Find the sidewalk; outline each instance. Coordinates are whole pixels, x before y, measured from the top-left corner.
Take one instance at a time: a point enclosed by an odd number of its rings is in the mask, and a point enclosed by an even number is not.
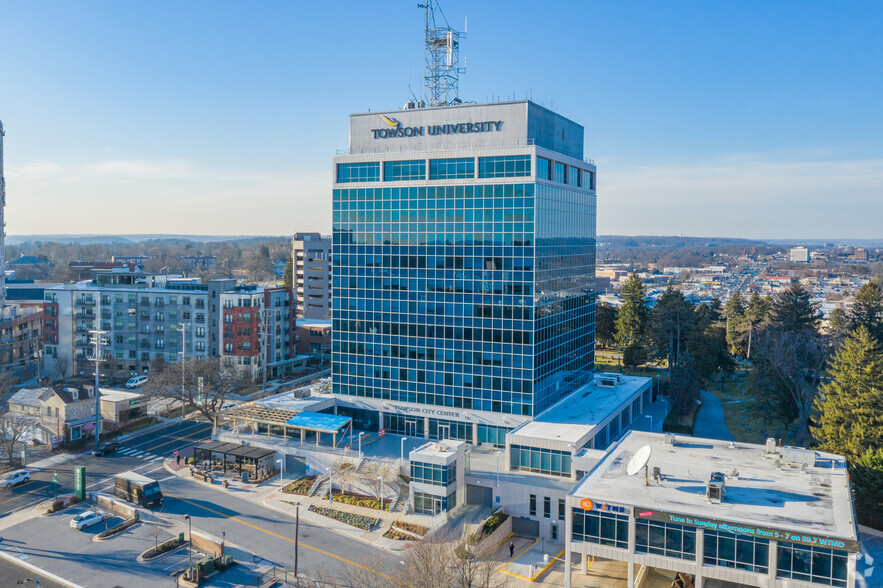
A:
[[[244,484],[239,480],[228,479],[229,488],[224,489],[220,481],[214,480],[211,484],[194,479],[189,474],[190,466],[183,463],[178,467],[173,459],[165,459],[164,464],[167,471],[179,477],[220,492],[227,492],[247,501],[281,512],[295,519],[297,511],[296,503],[300,503],[299,516],[303,520],[394,553],[401,553],[410,542],[406,540],[396,540],[383,537],[393,522],[402,521],[419,525],[428,528],[430,532],[447,521],[447,517],[433,517],[428,515],[393,513],[334,501],[333,506],[326,497],[281,493],[279,475],[260,484]],[[378,519],[378,523],[367,531],[308,510],[310,506],[329,508],[344,512]],[[292,479],[285,479],[285,485],[292,483]]]
[[[537,539],[525,549],[518,553],[516,557],[502,567],[501,571],[522,580],[533,582],[545,572],[563,556],[564,552],[563,544]]]

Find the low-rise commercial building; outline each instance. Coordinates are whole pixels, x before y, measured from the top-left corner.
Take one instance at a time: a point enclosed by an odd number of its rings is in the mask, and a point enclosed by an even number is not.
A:
[[[94,436],[95,412],[94,387],[75,388],[71,387],[44,387],[46,388],[22,389],[11,396],[8,402],[10,412],[30,417],[35,421],[28,438],[35,438],[41,442],[55,446],[61,443]]]
[[[644,574],[664,570],[673,580],[679,573],[689,575],[697,588],[713,579],[716,586],[752,586],[774,588],[806,588],[821,586],[854,587],[858,538],[845,459],[838,455],[776,446],[774,439],[765,446],[633,431],[618,442],[567,496],[565,570],[571,570],[571,562],[582,561],[584,573],[590,557],[623,562],[630,587]],[[572,580],[567,572],[566,587]]]
[[[129,423],[147,416],[148,400],[145,395],[134,391],[100,388],[100,406],[103,431],[114,431],[125,427]]]

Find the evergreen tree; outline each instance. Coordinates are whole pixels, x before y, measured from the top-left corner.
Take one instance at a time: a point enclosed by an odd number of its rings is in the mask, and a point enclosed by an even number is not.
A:
[[[830,364],[828,372],[830,379],[821,385],[821,394],[816,398],[815,405],[818,414],[815,419],[817,426],[812,428],[813,435],[819,441],[821,449],[854,458],[871,448],[883,447],[883,353],[878,342],[871,336],[867,328],[862,325],[845,339]]]
[[[615,343],[616,337],[616,328],[617,312],[616,308],[607,303],[603,302],[596,306],[595,317],[595,334],[596,340],[601,346],[609,348]]]
[[[633,344],[639,344],[645,328],[648,313],[645,287],[636,273],[632,273],[623,284],[620,291],[620,296],[623,302],[619,310],[616,322],[616,342],[623,347]]]
[[[879,341],[883,341],[883,288],[874,282],[868,282],[861,287],[856,295],[854,303],[849,311],[848,316],[851,330],[862,326],[866,327],[872,336]]]
[[[827,325],[825,330],[827,335],[831,337],[832,344],[838,348],[850,331],[850,324],[848,316],[842,309],[838,307],[831,312],[828,318]]]
[[[699,398],[701,390],[700,381],[694,369],[693,361],[689,353],[684,353],[671,371],[670,381],[667,388],[667,395],[673,411],[676,415],[684,415],[688,413]]]
[[[744,355],[744,351],[742,345],[742,326],[745,315],[745,305],[744,298],[738,290],[729,298],[723,310],[723,316],[726,320],[726,340],[728,348],[731,354],[736,355]]]
[[[657,357],[667,357],[670,366],[678,362],[680,354],[684,348],[693,326],[694,310],[692,304],[687,301],[681,292],[670,283],[666,290],[658,299],[650,315],[647,328],[648,337],[653,350]]]
[[[818,310],[818,305],[810,301],[811,294],[798,282],[792,282],[791,286],[774,297],[771,307],[771,324],[776,328],[789,333],[796,333],[811,329],[816,330],[820,321]]]
[[[293,287],[293,259],[290,255],[286,262],[284,270],[283,279],[283,285],[287,287]]]
[[[863,522],[867,525],[869,516],[876,516],[879,523],[880,511],[880,506],[883,502],[883,448],[869,449],[850,463],[850,477],[854,492],[856,513],[860,523]]]
[[[753,292],[745,309],[744,316],[742,321],[741,328],[745,342],[746,358],[750,359],[751,355],[751,348],[754,334],[769,318],[771,304],[769,297],[761,297],[757,292]]]

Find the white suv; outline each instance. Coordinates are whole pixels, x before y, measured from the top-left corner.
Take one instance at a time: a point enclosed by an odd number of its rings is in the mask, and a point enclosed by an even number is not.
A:
[[[26,470],[17,470],[4,475],[0,480],[0,488],[11,488],[25,482],[29,482],[31,479],[30,473]]]
[[[70,527],[80,530],[87,528],[99,523],[103,520],[103,514],[91,510],[82,513],[73,518],[70,523]]]

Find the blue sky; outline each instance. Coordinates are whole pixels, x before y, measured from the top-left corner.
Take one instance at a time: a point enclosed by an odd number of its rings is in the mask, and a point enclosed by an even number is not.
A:
[[[331,157],[348,142],[347,113],[400,107],[407,99],[409,79],[416,93],[423,89],[423,15],[412,0],[391,2],[23,1],[0,1],[0,117],[6,129],[7,229],[10,234],[61,233],[287,234],[305,230],[330,231]],[[599,166],[599,234],[707,235],[764,238],[879,238],[883,206],[883,62],[883,2],[519,2],[444,0],[441,6],[452,25],[459,28],[468,15],[468,34],[461,47],[469,69],[461,79],[461,99],[479,101],[529,97],[586,126],[586,152]]]

